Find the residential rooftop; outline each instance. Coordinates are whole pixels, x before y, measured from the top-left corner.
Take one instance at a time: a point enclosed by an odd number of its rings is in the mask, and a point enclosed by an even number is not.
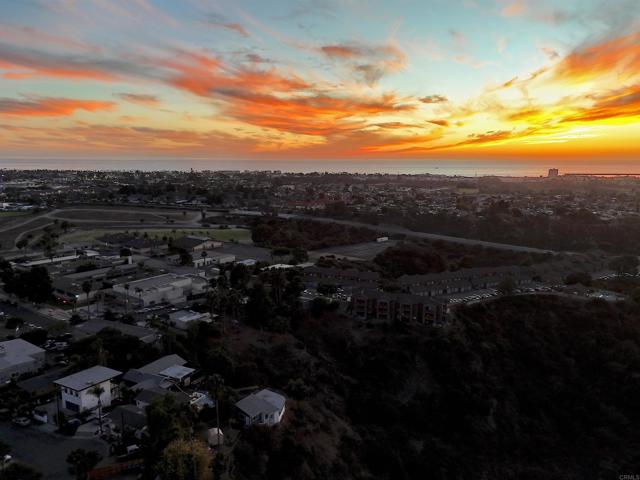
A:
[[[77,391],[85,390],[93,386],[114,378],[122,374],[123,373],[119,371],[98,365],[57,380],[53,383]]]

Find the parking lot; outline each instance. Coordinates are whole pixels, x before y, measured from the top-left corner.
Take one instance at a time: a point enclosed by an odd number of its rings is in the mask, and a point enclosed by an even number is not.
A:
[[[47,328],[54,320],[39,313],[37,313],[19,306],[12,306],[5,302],[0,302],[0,328],[0,336],[13,335],[17,333],[13,330],[8,330],[4,328],[4,319],[11,317],[17,317],[21,319],[25,322],[20,331],[23,332],[35,328]]]

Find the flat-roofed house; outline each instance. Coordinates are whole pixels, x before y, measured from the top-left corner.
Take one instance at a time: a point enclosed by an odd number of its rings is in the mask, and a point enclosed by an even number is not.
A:
[[[65,409],[77,413],[93,409],[98,406],[99,400],[103,407],[110,406],[115,389],[112,380],[122,374],[122,372],[98,365],[59,379],[53,382],[59,387],[60,397],[60,405]],[[99,397],[93,393],[98,386],[102,391]]]
[[[208,283],[205,278],[194,275],[177,275],[172,273],[168,273],[129,282],[117,284],[113,286],[113,292],[119,295],[128,297],[129,301],[138,306],[146,306],[164,303],[178,304],[186,302],[188,297],[205,293]]]
[[[35,373],[44,366],[45,360],[45,350],[19,338],[6,341],[0,342],[0,384],[6,383],[28,373]]]

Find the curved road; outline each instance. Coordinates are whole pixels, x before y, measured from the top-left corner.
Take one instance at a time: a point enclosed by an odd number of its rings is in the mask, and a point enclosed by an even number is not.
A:
[[[521,252],[544,254],[558,254],[562,252],[519,245],[507,244],[439,234],[412,231],[403,227],[392,225],[377,225],[354,221],[296,214],[278,214],[278,218],[289,219],[298,219],[309,220],[324,223],[332,223],[356,227],[361,227],[388,234],[400,234],[410,237],[429,240],[438,240],[466,245],[487,247],[497,249]],[[155,224],[151,223],[141,224],[137,221],[85,219],[65,218],[64,211],[89,211],[99,213],[115,213],[119,212],[131,214],[133,210],[102,208],[64,208],[62,209],[55,209],[19,222],[0,227],[0,233],[10,231],[27,225],[32,222],[44,218],[64,220],[77,224],[99,224],[115,228],[120,227],[128,227],[132,225],[141,225],[147,228],[166,228],[168,224]],[[189,228],[202,227],[198,222],[199,213],[195,213],[182,221],[176,220],[171,226],[175,228]],[[14,242],[18,240],[26,233],[44,228],[45,224],[36,228],[25,230],[18,235]],[[163,215],[156,212],[147,212],[160,217]]]
[[[297,219],[310,220],[325,223],[332,223],[356,227],[362,227],[383,233],[400,234],[416,238],[431,240],[438,240],[466,245],[475,245],[497,249],[521,252],[544,254],[557,254],[562,253],[557,251],[524,246],[507,244],[453,236],[413,231],[400,226],[388,225],[377,225],[364,223],[355,221],[335,219],[323,217],[316,217],[297,214],[279,214],[278,217],[285,219]]]

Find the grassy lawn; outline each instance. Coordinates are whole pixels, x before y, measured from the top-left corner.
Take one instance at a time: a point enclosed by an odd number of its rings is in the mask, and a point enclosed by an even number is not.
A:
[[[0,225],[3,225],[10,222],[14,219],[19,217],[23,217],[29,214],[27,213],[29,212],[7,211],[0,211]]]
[[[155,229],[151,228],[147,229],[142,228],[138,229],[131,228],[127,229],[101,229],[79,230],[60,236],[61,242],[94,242],[100,237],[106,234],[126,231],[133,232],[137,232],[142,235],[146,232],[150,238],[161,238],[165,236],[170,237],[179,237],[185,235],[207,236],[220,241],[245,241],[251,239],[251,232],[247,229],[218,229],[196,228]]]
[[[16,211],[0,211],[0,218],[10,217],[21,216],[27,215],[30,212]]]

